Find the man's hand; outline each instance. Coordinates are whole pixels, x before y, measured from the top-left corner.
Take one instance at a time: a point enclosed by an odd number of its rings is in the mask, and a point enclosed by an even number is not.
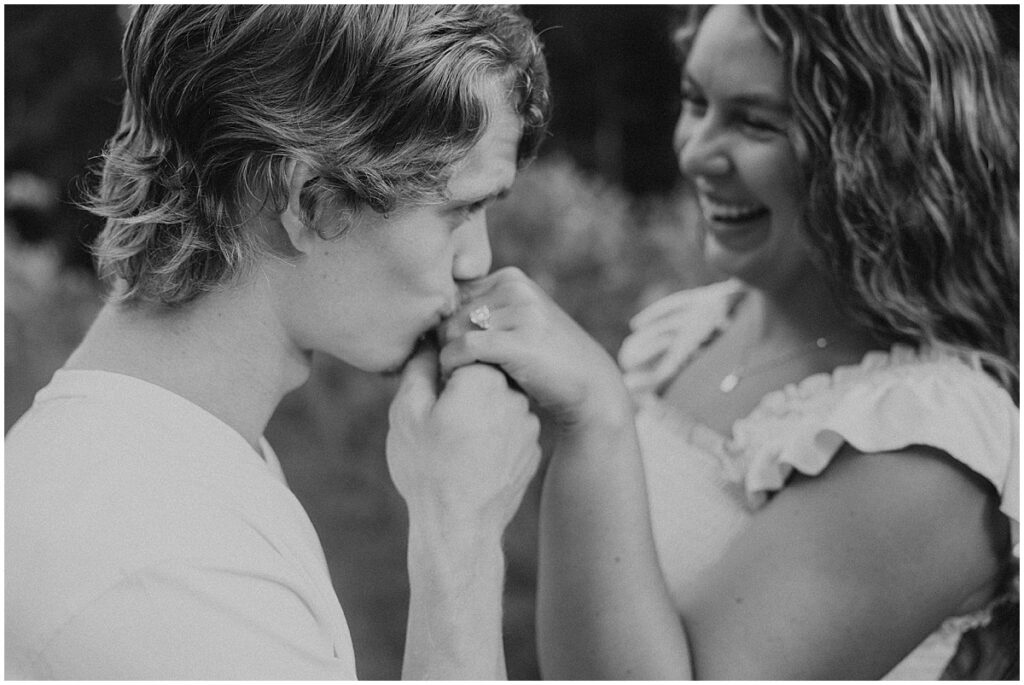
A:
[[[409,545],[410,608],[403,676],[412,679],[501,679],[506,675],[501,635],[501,604],[504,560],[501,548],[501,535],[517,509],[540,460],[538,420],[530,412],[527,397],[510,388],[504,373],[494,367],[477,364],[456,369],[443,389],[439,389],[437,355],[433,349],[419,351],[407,365],[391,408],[387,455],[392,478],[407,504],[410,520]]]
[[[522,393],[511,389],[504,374],[494,367],[477,364],[458,369],[439,393],[437,378],[437,356],[434,350],[421,350],[408,362],[390,412],[390,428],[387,441],[388,464],[394,483],[406,501],[412,518],[428,517],[438,523],[500,536],[516,510],[539,462],[539,422],[529,410],[528,400]]]

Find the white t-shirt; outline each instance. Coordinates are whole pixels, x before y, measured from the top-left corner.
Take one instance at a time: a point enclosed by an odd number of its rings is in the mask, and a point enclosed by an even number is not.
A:
[[[6,677],[17,679],[356,679],[355,661],[349,631],[328,573],[320,542],[305,511],[286,485],[277,458],[264,439],[261,457],[238,433],[212,415],[170,391],[132,377],[108,372],[61,370],[36,397],[34,405],[8,433],[5,448],[5,524]]]

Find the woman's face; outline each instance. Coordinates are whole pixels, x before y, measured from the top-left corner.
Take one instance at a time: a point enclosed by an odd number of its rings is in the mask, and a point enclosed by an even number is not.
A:
[[[683,104],[674,139],[681,171],[694,182],[705,221],[705,256],[710,265],[766,290],[783,289],[810,266],[808,245],[801,231],[801,215],[806,189],[793,147],[787,133],[792,122],[782,57],[765,38],[757,23],[744,7],[728,5],[712,8],[701,24],[683,70],[682,83]]]

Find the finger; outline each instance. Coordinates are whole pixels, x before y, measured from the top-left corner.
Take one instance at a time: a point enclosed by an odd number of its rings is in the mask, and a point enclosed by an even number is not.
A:
[[[464,399],[476,397],[478,403],[483,402],[492,408],[503,407],[504,411],[533,416],[530,410],[530,398],[515,381],[497,366],[490,364],[472,364],[455,370],[450,381],[445,386],[438,400],[436,407],[448,406],[458,398]]]
[[[482,331],[467,331],[446,343],[442,348],[439,357],[440,371],[442,378],[450,378],[456,370],[485,360],[481,358],[481,354],[487,349],[486,341],[482,339],[486,337],[493,337],[493,333]]]
[[[506,376],[509,387],[530,396],[534,391],[535,382],[531,377],[532,365],[528,351],[523,348],[523,338],[514,331],[471,331],[444,345],[439,356],[441,378],[445,380],[459,369],[476,363],[492,365],[501,369]]]
[[[456,386],[471,386],[481,388],[486,386],[488,390],[498,387],[503,389],[509,385],[502,370],[488,363],[470,363],[453,371],[450,381],[445,384],[445,388]]]
[[[508,379],[498,367],[485,364],[471,364],[457,368],[445,382],[435,405],[434,413],[442,415],[455,410],[461,415],[470,407],[477,409],[484,404],[488,404],[509,391]]]
[[[504,288],[520,286],[528,287],[534,282],[522,271],[516,267],[508,266],[480,278],[461,282],[459,286],[462,302],[466,302],[486,296]]]
[[[463,307],[457,310],[440,324],[437,329],[437,335],[438,341],[442,346],[455,339],[471,331],[479,329],[472,325],[469,319],[470,317],[471,309]]]
[[[414,354],[412,358],[407,362],[402,372],[401,380],[395,398],[396,402],[404,402],[416,408],[429,408],[436,402],[438,391],[438,353],[433,347],[425,346]]]
[[[511,345],[510,334],[491,331],[474,331],[466,334],[446,345],[440,353],[441,378],[446,380],[460,369],[479,364],[491,365],[502,370],[510,389],[528,394],[522,383],[522,379],[517,377],[520,371],[511,362],[513,349]]]
[[[509,330],[514,326],[514,321],[500,304],[485,301],[481,299],[465,304],[441,324],[437,330],[440,343],[444,345],[460,337],[472,332]],[[480,310],[486,306],[486,315],[482,316]]]
[[[531,442],[522,465],[525,471],[532,475],[535,474],[542,458],[542,450],[535,436]]]
[[[459,285],[460,297],[462,303],[466,303],[487,294],[500,282],[500,271],[472,280],[461,281]]]

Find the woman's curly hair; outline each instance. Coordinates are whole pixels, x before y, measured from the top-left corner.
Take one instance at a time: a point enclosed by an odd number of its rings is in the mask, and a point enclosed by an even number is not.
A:
[[[1017,401],[1019,381],[1019,178],[1018,99],[1013,70],[1001,56],[997,37],[984,7],[957,5],[833,5],[825,6],[751,6],[750,11],[784,59],[794,117],[791,135],[809,190],[803,225],[819,261],[848,310],[885,341],[944,346],[971,357],[1003,384]],[[683,59],[707,8],[695,9],[675,35]]]
[[[346,230],[354,213],[366,207],[383,214],[401,204],[442,201],[453,164],[464,157],[482,135],[488,119],[487,85],[499,83],[524,124],[518,159],[523,165],[534,156],[546,128],[549,111],[548,76],[540,44],[528,21],[515,9],[499,6],[381,5],[164,5],[137,7],[128,24],[121,49],[126,87],[121,125],[104,152],[100,182],[87,201],[90,209],[108,220],[93,249],[101,275],[125,283],[114,297],[123,301],[180,305],[247,274],[267,244],[247,222],[265,206],[282,209],[287,202],[287,170],[294,159],[310,165],[316,176],[301,189],[300,203],[305,223],[328,239]],[[316,218],[329,202],[334,226],[326,230]]]
[[[983,6],[945,5],[833,5],[825,6],[751,6],[750,12],[784,60],[794,120],[790,135],[809,188],[803,226],[819,263],[850,313],[871,328],[882,341],[941,346],[961,354],[989,372],[1019,402],[1019,163],[1017,70],[1002,57],[990,17]],[[953,679],[1019,679],[1019,629],[1018,564],[1011,558],[1003,568],[1001,600],[993,606],[990,624],[966,632],[942,677]],[[692,8],[674,38],[684,61],[707,8]]]

